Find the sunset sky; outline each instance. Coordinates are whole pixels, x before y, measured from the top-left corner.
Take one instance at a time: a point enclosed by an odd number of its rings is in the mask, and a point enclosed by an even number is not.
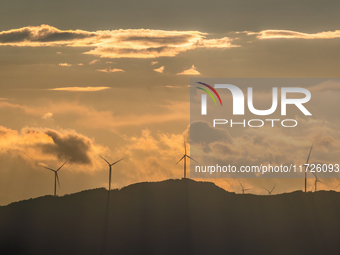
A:
[[[339,78],[340,54],[340,30],[339,1],[253,1],[249,0],[215,1],[97,1],[81,0],[71,1],[13,0],[0,3],[0,161],[0,205],[53,193],[54,174],[41,166],[57,169],[68,159],[68,163],[58,172],[62,188],[56,192],[61,195],[99,187],[108,188],[108,167],[99,154],[111,162],[124,158],[121,162],[113,167],[112,188],[119,188],[133,183],[145,181],[154,181],[183,177],[183,164],[174,165],[183,154],[183,136],[187,135],[190,122],[190,78],[234,77],[239,78]],[[315,143],[314,156],[316,160],[336,163],[340,150],[339,142],[340,136],[339,110],[340,83],[317,85],[313,88],[327,104],[314,103],[314,108],[319,110],[307,124],[311,127],[293,155],[304,163],[311,143]],[[276,192],[280,193],[303,189],[303,179],[243,179],[243,186],[252,187],[251,194],[267,194],[261,187],[271,187],[276,183]],[[242,192],[236,179],[206,179],[229,191]],[[325,184],[318,185],[322,189],[334,189],[338,183],[338,179],[324,179]],[[281,155],[279,143],[270,148],[273,154]],[[313,186],[313,179],[309,179],[309,187]]]

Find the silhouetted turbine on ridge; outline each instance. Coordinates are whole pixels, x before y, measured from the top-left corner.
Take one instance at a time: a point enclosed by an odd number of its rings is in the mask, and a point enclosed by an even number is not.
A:
[[[318,181],[320,183],[327,184],[323,182],[319,180],[319,179],[314,172],[313,174],[315,178],[315,181],[313,186],[312,187],[311,189],[312,191],[315,186],[315,193],[317,190],[317,185]]]
[[[264,189],[268,192],[268,195],[271,195],[276,186],[276,183],[270,191],[266,188],[262,187]]]
[[[121,159],[111,164],[104,158],[101,156],[100,156],[109,166],[109,192],[111,189],[111,178],[112,166],[124,159],[124,158]]]
[[[177,165],[183,158],[184,160],[184,178],[186,178],[186,159],[187,157],[192,160],[198,163],[198,162],[189,156],[187,155],[186,150],[186,142],[184,141],[185,154],[183,156],[175,165]]]
[[[58,180],[58,185],[60,190],[60,183],[58,175],[58,171],[67,163],[67,161],[63,164],[56,170],[43,166],[41,167],[43,167],[54,172],[55,174],[55,179],[54,192],[54,196],[56,196],[56,184]]]
[[[305,192],[307,192],[307,176],[308,166],[307,166],[311,153],[313,146],[313,144],[312,144],[309,154],[307,158],[307,159],[305,167]]]
[[[240,181],[238,180],[239,183],[242,189],[242,193],[243,195],[245,191],[252,189],[253,188],[249,188],[245,189],[244,188]]]

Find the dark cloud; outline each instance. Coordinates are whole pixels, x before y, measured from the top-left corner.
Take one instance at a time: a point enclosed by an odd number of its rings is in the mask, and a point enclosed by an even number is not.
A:
[[[4,32],[0,33],[0,43],[6,43],[21,42],[28,39],[30,35],[30,33],[29,29],[24,29],[20,30],[13,30],[15,31]]]
[[[217,141],[223,141],[228,143],[232,143],[232,138],[229,133],[226,129],[214,128],[209,124],[211,123],[200,121],[196,121],[198,122],[192,122],[189,128],[190,130],[190,141],[193,143],[200,143],[206,145],[210,144]]]
[[[127,54],[149,54],[156,53],[158,54],[164,52],[168,52],[172,50],[172,49],[175,50],[174,47],[163,46],[159,47],[152,47],[140,49],[132,48],[118,48],[110,47],[97,50],[103,53],[110,53],[122,55]]]
[[[191,39],[195,37],[195,36],[188,34],[184,34],[182,35],[177,35],[157,36],[124,36],[120,39],[123,41],[137,41],[145,43],[159,44],[163,45],[164,44],[176,44],[174,45],[186,43]]]
[[[44,34],[36,39],[35,39],[31,41],[44,42],[63,41],[73,40],[89,38],[97,35],[92,34],[82,33],[65,32],[61,32],[53,33],[54,32],[50,33]]]
[[[234,153],[232,149],[230,148],[231,146],[225,143],[215,142],[217,143],[215,143],[210,147],[212,147],[211,151],[213,151],[217,153],[225,155],[229,155]]]
[[[41,150],[42,148],[43,153],[54,154],[60,159],[68,159],[72,163],[83,164],[87,164],[91,165],[92,163],[89,153],[92,151],[92,145],[91,141],[87,138],[76,133],[72,133],[62,134],[52,130],[47,130],[49,131],[44,132],[53,139],[54,144],[47,144],[41,145]]]
[[[18,43],[27,41],[30,42],[53,42],[66,41],[79,40],[93,37],[98,36],[94,33],[79,30],[67,31],[63,31],[51,26],[47,25],[42,25],[37,27],[26,27],[18,29],[13,29],[8,31],[4,31],[0,33],[0,43]]]

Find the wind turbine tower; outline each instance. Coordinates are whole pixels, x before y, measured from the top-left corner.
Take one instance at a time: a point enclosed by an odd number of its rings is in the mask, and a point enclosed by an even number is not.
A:
[[[326,184],[321,181],[320,180],[316,175],[314,172],[313,174],[315,178],[315,181],[313,186],[312,189],[312,191],[315,186],[315,193],[317,190],[317,185],[318,181],[320,183]]]
[[[54,172],[55,173],[55,177],[54,190],[54,196],[56,196],[56,186],[58,181],[59,190],[60,188],[60,183],[58,175],[58,171],[67,163],[67,161],[63,164],[56,170],[43,166],[41,167],[43,167]]]
[[[109,192],[111,189],[111,178],[112,170],[112,166],[124,159],[124,158],[121,159],[111,164],[104,158],[101,156],[100,156],[109,166]]]
[[[311,153],[313,146],[313,144],[312,144],[309,154],[307,158],[307,160],[305,166],[305,194],[307,191],[307,176],[308,166],[307,166]]]
[[[184,140],[184,143],[185,153],[182,157],[175,165],[177,165],[180,161],[184,159],[184,178],[186,178],[186,158],[188,158],[198,163],[198,162],[189,156],[187,155],[186,148],[186,143]]]

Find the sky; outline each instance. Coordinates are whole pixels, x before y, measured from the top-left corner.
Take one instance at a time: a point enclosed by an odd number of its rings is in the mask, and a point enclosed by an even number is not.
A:
[[[174,165],[184,154],[183,139],[189,139],[190,121],[190,78],[339,78],[340,54],[339,1],[252,1],[248,0],[218,1],[83,1],[45,1],[15,0],[0,2],[0,158],[2,164],[0,170],[0,205],[53,193],[54,174],[42,166],[56,169],[68,160],[59,173],[61,188],[56,191],[61,195],[99,187],[108,188],[108,166],[101,156],[111,162],[125,158],[113,167],[112,188],[119,188],[138,182],[183,178],[183,164]],[[317,112],[305,125],[311,127],[298,145],[287,142],[286,150],[296,150],[293,157],[306,159],[311,143],[316,143],[313,152],[317,161],[336,163],[339,147],[339,116],[337,99],[340,92],[340,84],[316,84],[313,89],[319,93],[322,104],[315,100],[312,106]],[[266,194],[264,187],[271,187],[276,183],[276,192],[280,193],[303,189],[303,179],[243,179],[243,186],[252,187],[251,194]],[[259,138],[276,139],[269,149],[273,157],[282,155],[282,141],[264,131],[264,134],[247,134],[250,138],[248,146],[254,145]],[[229,191],[241,193],[240,185],[236,179],[206,179]],[[324,179],[319,189],[334,189],[338,183],[338,179]],[[236,145],[241,136],[230,134]],[[313,186],[313,179],[309,179],[309,187]],[[242,150],[242,145],[234,149]]]

